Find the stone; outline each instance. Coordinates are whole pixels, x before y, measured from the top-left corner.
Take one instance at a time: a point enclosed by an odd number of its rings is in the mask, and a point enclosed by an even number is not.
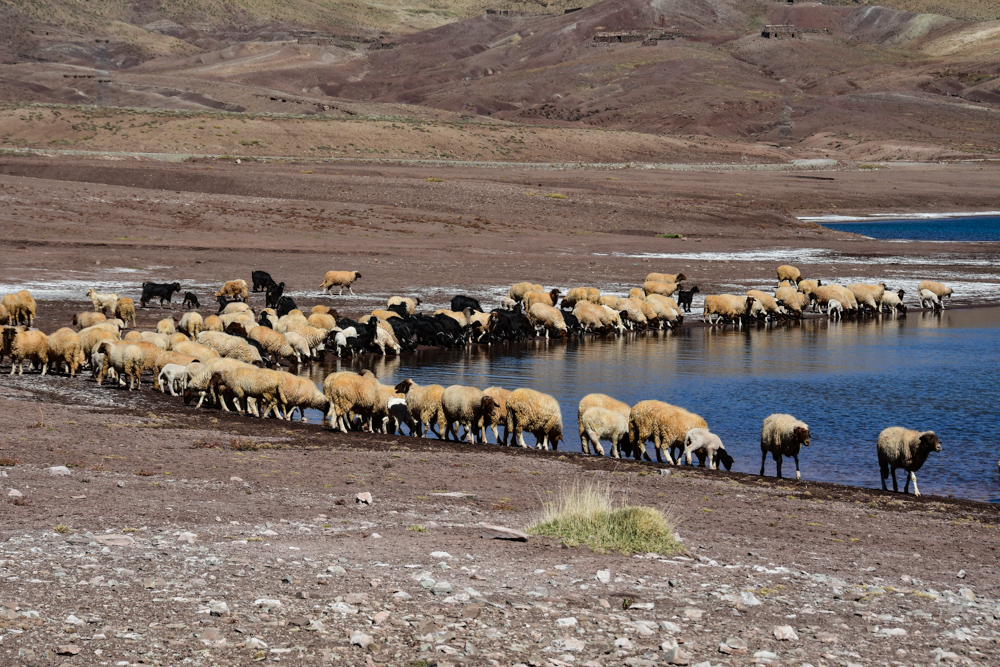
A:
[[[528,534],[518,530],[487,523],[481,521],[480,526],[484,529],[480,537],[484,539],[497,539],[524,542],[528,540]]]
[[[303,616],[297,616],[291,618],[287,620],[287,624],[291,626],[300,627],[305,627],[310,624],[310,620]]]
[[[747,607],[759,606],[763,604],[755,595],[752,591],[742,591],[740,594],[740,600],[743,605]]]
[[[655,629],[651,627],[645,623],[637,621],[635,625],[636,627],[637,634],[642,637],[647,637],[652,636],[656,634]]]
[[[690,658],[684,650],[679,646],[674,646],[670,647],[664,651],[664,659],[668,664],[681,665],[686,665],[690,664]]]
[[[70,470],[67,466],[54,466],[47,469],[51,477],[52,476],[68,476],[72,474]]]
[[[93,538],[98,544],[105,546],[127,547],[135,545],[135,539],[129,535],[117,534],[107,534],[103,535],[98,535]]]
[[[327,573],[333,574],[342,575],[346,574],[346,570],[342,567],[338,566],[331,566],[326,569]]]
[[[454,492],[431,492],[430,495],[441,497],[458,498],[474,497],[475,494],[464,492],[452,491]]]
[[[222,601],[219,601],[211,603],[210,608],[210,615],[215,616],[227,616],[230,614],[230,610],[226,602]]]
[[[778,655],[772,652],[764,650],[754,652],[754,661],[759,663],[763,663],[767,664],[778,659]]]
[[[883,628],[877,633],[881,636],[890,637],[902,637],[907,635],[907,630],[900,628]]]
[[[478,618],[483,609],[483,606],[479,604],[471,604],[464,608],[462,613],[461,618],[465,620],[472,620]]]
[[[560,648],[568,652],[578,653],[583,651],[587,644],[582,640],[574,638],[565,638],[560,640],[561,644]]]
[[[367,598],[366,594],[362,593],[350,593],[344,596],[344,601],[349,604],[356,605],[361,604],[365,602]]]
[[[816,636],[817,641],[824,643],[834,643],[838,641],[837,635],[831,633],[825,632],[819,632]]]
[[[393,594],[393,598],[396,599],[406,601],[412,599],[412,596],[407,592],[402,590],[398,590]]]
[[[120,488],[124,488],[124,482],[120,481],[117,482],[117,487]]]
[[[572,628],[577,626],[577,619],[574,617],[565,617],[556,619],[555,624],[556,628],[565,629]]]
[[[245,644],[247,648],[265,649],[269,646],[262,640],[256,637],[252,637],[247,640]]]
[[[703,616],[703,612],[701,609],[693,608],[686,608],[683,612],[683,617],[689,620],[696,621],[701,620]]]
[[[79,618],[72,614],[64,621],[65,624],[77,626],[81,626],[85,625],[85,621]]]
[[[372,496],[370,492],[361,492],[356,495],[355,500],[355,504],[362,504],[368,506],[372,505],[373,501]]]
[[[368,647],[374,640],[372,636],[359,631],[355,631],[350,638],[350,644],[359,646],[364,649]]]
[[[230,479],[231,482],[241,482],[243,481],[242,478],[235,476],[231,476]]]
[[[960,569],[956,576],[959,579],[965,579],[967,575],[964,569],[961,570]]]
[[[351,614],[356,614],[359,612],[358,608],[351,606],[344,602],[334,602],[330,607],[330,611],[334,613]]]
[[[633,645],[630,639],[626,637],[623,637],[615,639],[614,646],[619,649],[626,650],[633,650]]]
[[[282,607],[283,603],[279,600],[275,599],[262,598],[255,600],[254,605],[258,607],[269,608],[267,609]]]
[[[773,626],[773,635],[777,640],[786,641],[793,641],[799,639],[794,629],[791,626],[786,625],[782,626]]]
[[[674,634],[680,633],[682,629],[679,625],[670,621],[661,621],[659,625],[661,629]]]
[[[431,589],[435,586],[437,582],[430,578],[424,578],[419,583],[420,587],[426,589]]]
[[[611,575],[610,570],[598,570],[595,577],[597,581],[603,584],[608,584],[611,580]]]
[[[962,658],[957,654],[953,652],[947,651],[939,647],[932,650],[932,656],[935,662],[943,662],[956,663],[961,662]]]
[[[434,595],[438,596],[451,594],[453,589],[451,584],[447,582],[440,581],[435,583],[431,590]]]
[[[729,649],[729,653],[734,654],[743,654],[747,652],[748,648],[748,643],[743,639],[739,637],[728,637],[723,644]]]
[[[216,641],[222,638],[222,634],[218,629],[213,627],[210,627],[205,629],[202,633],[200,638],[204,641]]]
[[[976,601],[976,597],[975,592],[968,588],[959,588],[959,596],[969,601],[974,602]]]
[[[177,537],[177,541],[181,542],[194,543],[197,539],[197,535],[191,532],[185,532],[178,533]]]
[[[439,560],[448,560],[453,558],[448,552],[442,551],[435,551],[430,553],[430,557]]]
[[[375,614],[373,618],[373,625],[378,626],[385,622],[389,618],[391,613],[387,610],[383,610]]]
[[[56,654],[61,655],[74,656],[80,653],[81,649],[78,645],[71,644],[59,646],[56,650]]]
[[[19,491],[15,489],[10,489],[8,492],[7,496],[10,498],[22,498],[23,494]]]

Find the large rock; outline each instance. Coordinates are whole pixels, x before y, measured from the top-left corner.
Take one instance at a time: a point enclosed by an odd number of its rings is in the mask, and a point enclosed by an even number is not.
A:
[[[92,539],[102,546],[112,546],[125,547],[135,545],[135,539],[128,535],[118,534],[107,534],[96,536]]]
[[[498,539],[524,542],[528,540],[529,535],[519,530],[482,522],[480,525],[483,529],[482,538],[487,539]]]
[[[47,469],[51,476],[68,476],[72,474],[70,470],[67,466],[54,466]]]

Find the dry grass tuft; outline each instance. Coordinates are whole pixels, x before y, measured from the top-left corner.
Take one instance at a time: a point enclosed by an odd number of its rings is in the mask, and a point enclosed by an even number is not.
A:
[[[586,545],[596,552],[647,553],[671,554],[683,550],[674,535],[674,527],[668,519],[656,508],[628,505],[626,500],[616,506],[610,484],[589,481],[582,484],[578,482],[557,492],[554,500],[543,501],[543,509],[539,520],[528,528],[526,532],[558,538],[568,546]]]
[[[11,467],[15,466],[21,462],[21,460],[10,457],[2,457],[0,460],[0,467]]]

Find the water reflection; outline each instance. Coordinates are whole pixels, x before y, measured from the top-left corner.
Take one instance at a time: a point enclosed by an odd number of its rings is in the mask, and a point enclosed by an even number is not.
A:
[[[500,345],[453,351],[424,350],[407,356],[334,361],[302,370],[319,383],[332,371],[370,369],[387,385],[409,377],[419,383],[497,385],[512,389],[523,385],[553,394],[561,402],[567,448],[579,451],[575,407],[582,396],[598,390],[630,403],[655,397],[702,414],[736,459],[734,470],[759,471],[759,432],[762,419],[773,412],[790,412],[811,425],[813,445],[802,455],[803,478],[874,487],[879,485],[875,440],[883,427],[898,425],[938,431],[944,452],[932,455],[918,475],[922,491],[978,499],[996,499],[1000,432],[994,415],[1000,396],[994,376],[1000,360],[1000,308],[912,313],[906,318],[834,322],[823,319],[747,331],[695,327],[616,338],[590,338],[563,342],[536,340],[523,345]]]

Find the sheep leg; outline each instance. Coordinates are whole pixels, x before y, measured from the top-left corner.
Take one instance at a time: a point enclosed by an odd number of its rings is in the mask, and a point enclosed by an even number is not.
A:
[[[907,479],[907,486],[910,479],[912,479],[914,488],[914,496],[921,496],[917,486],[917,482],[915,472],[910,472]],[[904,490],[905,493],[905,487]]]
[[[465,428],[466,432],[465,436],[470,444],[476,444],[475,439],[474,433],[474,429],[471,423],[461,425]],[[456,440],[457,438],[457,428],[456,430]]]
[[[48,362],[46,362],[42,364],[41,374],[43,377],[46,373],[48,366]]]
[[[590,434],[592,439],[593,444],[597,454],[603,457],[605,453],[600,443],[599,438],[597,438],[595,434]],[[589,450],[586,452],[589,454]]]
[[[783,457],[780,453],[775,452],[773,456],[776,464],[777,472],[777,478],[782,479],[782,461]]]
[[[583,452],[588,455],[591,455],[589,440],[592,436],[588,433],[585,434],[585,429],[581,428],[580,431],[581,448]]]
[[[882,490],[888,491],[886,481],[889,475],[889,471],[888,466],[880,465],[880,475],[882,487]]]
[[[353,291],[352,286],[348,286],[349,290],[352,296],[353,295],[354,295]]]
[[[793,458],[795,462],[796,474],[796,479],[799,480],[801,479],[801,475],[800,473],[798,456],[796,454]]]
[[[527,446],[523,438],[523,430],[518,426],[514,426],[514,435],[520,447],[527,448]]]

